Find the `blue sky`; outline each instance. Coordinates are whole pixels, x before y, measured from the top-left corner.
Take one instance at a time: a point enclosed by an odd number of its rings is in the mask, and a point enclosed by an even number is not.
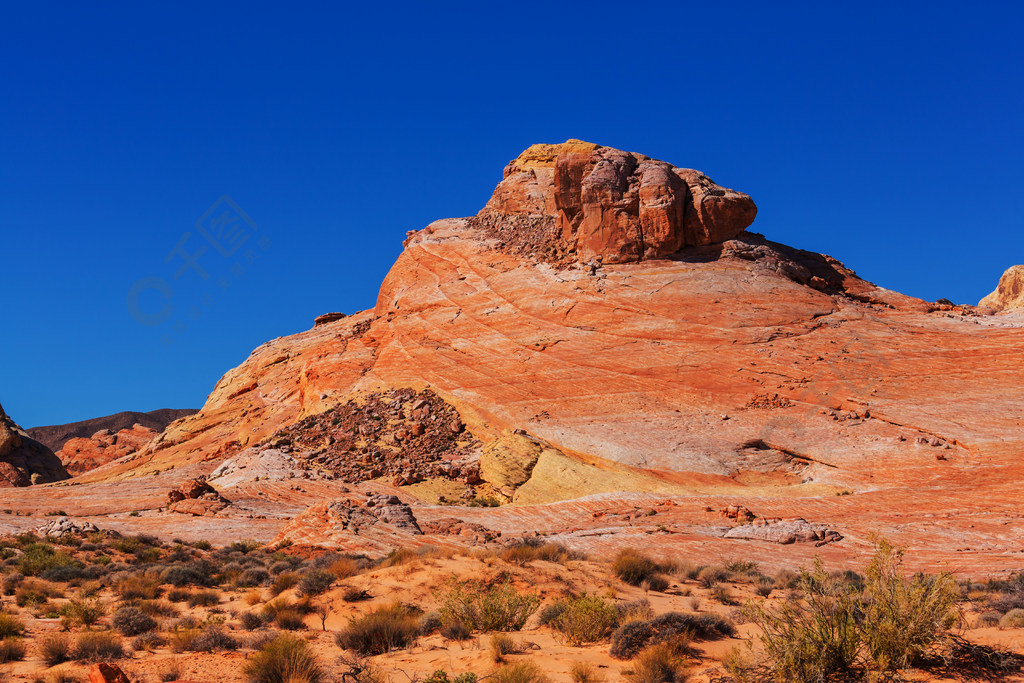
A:
[[[200,406],[219,377],[265,340],[307,329],[320,312],[368,309],[407,232],[438,218],[473,214],[486,202],[507,161],[531,143],[580,138],[647,154],[706,172],[718,182],[752,194],[760,209],[754,229],[779,242],[831,254],[877,284],[920,297],[977,303],[1009,265],[1024,262],[1020,212],[1024,49],[1019,34],[1024,18],[1020,3],[686,3],[588,3],[373,4],[352,11],[338,3],[296,7],[274,3],[10,3],[0,5],[0,281],[5,303],[0,339],[0,403],[23,426],[68,422],[124,410]],[[251,218],[250,240],[228,257],[209,248],[198,260],[211,279],[190,270],[174,281],[181,259],[164,260],[187,233],[186,251],[199,250],[196,220],[226,194]],[[127,292],[143,277],[172,282],[174,315],[162,325],[145,326],[127,312]],[[145,290],[138,303],[145,313],[160,309],[155,290]]]

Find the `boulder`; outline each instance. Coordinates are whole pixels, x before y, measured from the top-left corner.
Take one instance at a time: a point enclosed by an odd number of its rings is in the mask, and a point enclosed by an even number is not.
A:
[[[101,662],[93,665],[89,671],[89,683],[130,683],[129,679],[123,671],[117,665],[105,662]]]
[[[1008,312],[1024,309],[1024,265],[1014,265],[1007,269],[1002,276],[996,289],[980,301],[979,306],[991,308],[1001,312]]]

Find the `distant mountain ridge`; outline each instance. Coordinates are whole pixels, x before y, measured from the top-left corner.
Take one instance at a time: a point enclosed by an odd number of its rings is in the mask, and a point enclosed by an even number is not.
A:
[[[125,411],[110,415],[66,424],[34,427],[25,430],[28,435],[56,452],[61,450],[66,442],[74,438],[88,438],[100,430],[107,429],[115,433],[123,429],[129,429],[136,423],[160,433],[170,424],[177,419],[196,413],[199,409],[176,409],[164,408],[147,412]]]

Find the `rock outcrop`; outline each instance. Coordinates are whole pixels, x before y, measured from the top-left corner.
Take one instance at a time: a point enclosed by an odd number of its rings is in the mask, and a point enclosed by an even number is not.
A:
[[[0,487],[20,487],[63,480],[68,478],[68,474],[57,457],[49,448],[32,438],[13,421],[0,406]]]
[[[490,201],[474,220],[477,225],[522,251],[574,256],[580,262],[626,263],[672,255],[684,247],[721,243],[738,235],[755,220],[757,209],[750,196],[719,186],[700,171],[685,169],[642,155],[575,140],[558,145],[533,145],[508,165]]]
[[[841,531],[847,540],[821,548],[834,557],[863,550],[872,531],[915,546],[914,562],[935,567],[947,561],[986,572],[1013,568],[1024,523],[1019,514],[1023,428],[1018,403],[1024,380],[1024,323],[1017,317],[922,301],[873,285],[832,257],[795,249],[742,230],[754,215],[742,195],[707,185],[693,174],[636,155],[582,143],[531,148],[512,163],[487,207],[475,218],[441,220],[410,234],[373,307],[264,344],[218,381],[201,412],[178,421],[139,451],[75,478],[75,501],[103,495],[132,481],[134,509],[161,507],[168,489],[238,457],[218,487],[233,501],[231,512],[196,521],[205,531],[236,529],[241,513],[295,543],[322,542],[357,551],[440,543],[466,545],[461,533],[485,539],[474,524],[509,537],[538,531],[594,552],[607,553],[656,532],[660,551],[728,555],[747,542],[720,534],[723,523],[749,520],[744,504],[766,518],[802,518]],[[367,492],[401,496],[423,535],[385,522],[365,505]],[[790,565],[812,559],[813,543],[760,547],[764,561]],[[238,466],[251,457],[272,472],[298,461],[297,479],[250,477]],[[38,496],[14,495],[4,505],[21,509],[71,509]],[[342,496],[341,487],[361,488],[359,495]],[[456,534],[430,535],[434,529],[458,529]],[[734,507],[736,518],[711,512]]]
[[[96,533],[101,530],[94,524],[85,520],[73,520],[63,515],[52,520],[36,529],[36,533],[40,536],[47,538],[59,538],[67,534],[80,536],[90,533]]]
[[[842,540],[842,535],[823,525],[810,523],[801,518],[789,519],[772,519],[756,518],[752,523],[734,527],[725,533],[725,538],[763,541],[785,545],[795,543],[811,543],[818,546]]]
[[[101,429],[87,438],[76,437],[68,440],[57,454],[68,473],[72,476],[77,476],[137,451],[146,445],[159,433],[138,423],[128,429],[122,429],[115,433],[107,429]]]
[[[181,487],[168,492],[167,507],[168,511],[197,516],[205,516],[214,515],[230,505],[231,501],[225,498],[212,486],[207,482],[205,477],[187,480]]]
[[[995,291],[985,297],[980,301],[979,306],[988,307],[1001,312],[1015,311],[1024,309],[1024,265],[1014,265],[1007,269],[1002,276]]]

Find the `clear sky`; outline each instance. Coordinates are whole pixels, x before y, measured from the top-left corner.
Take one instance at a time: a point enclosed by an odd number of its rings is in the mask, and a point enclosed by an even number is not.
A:
[[[201,406],[217,379],[263,341],[309,328],[318,313],[369,309],[406,233],[439,218],[473,214],[486,202],[507,161],[531,143],[583,138],[703,170],[718,182],[752,194],[760,209],[753,229],[786,244],[831,254],[879,285],[924,298],[974,303],[993,289],[1006,266],[1024,262],[1021,214],[1024,5],[1015,2],[797,3],[521,3],[301,3],[135,2],[131,3],[3,2],[0,9],[0,278],[4,304],[0,332],[0,403],[23,427],[66,422],[127,410]],[[220,203],[204,224],[219,242],[195,259],[209,279],[169,255],[178,244],[194,255],[205,242],[195,223],[226,194],[252,221],[221,222],[237,232],[219,234],[217,219],[239,217]],[[139,322],[164,310],[156,280],[168,285],[174,310],[162,325]],[[139,280],[136,316],[128,311],[128,295]]]

